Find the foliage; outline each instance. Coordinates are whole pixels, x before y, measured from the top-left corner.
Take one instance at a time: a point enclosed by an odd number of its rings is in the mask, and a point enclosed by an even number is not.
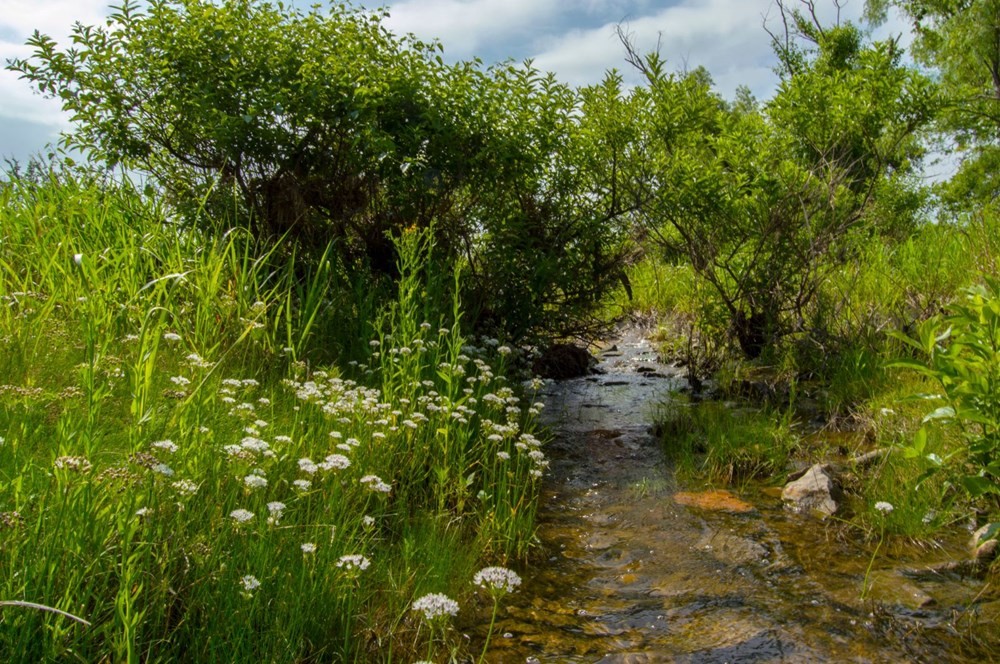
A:
[[[355,271],[397,277],[392,237],[411,225],[436,228],[435,250],[449,263],[463,263],[469,323],[516,339],[534,333],[565,334],[587,328],[587,307],[618,283],[629,234],[623,208],[613,196],[596,195],[606,175],[587,167],[605,138],[601,127],[580,127],[576,119],[582,102],[575,91],[529,66],[503,64],[484,71],[476,61],[445,65],[439,44],[393,35],[382,25],[383,14],[355,10],[340,2],[303,12],[291,6],[248,0],[156,0],[144,7],[127,0],[111,16],[107,26],[75,26],[72,48],[62,49],[51,38],[37,33],[29,40],[34,56],[8,64],[44,94],[59,98],[76,126],[63,142],[104,163],[149,172],[177,210],[190,216],[192,201],[207,200],[211,210],[234,209],[254,232],[271,239],[289,234],[311,259],[332,243],[340,261]]]
[[[538,486],[546,461],[533,434],[540,405],[522,399],[520,387],[506,383],[507,348],[474,345],[459,331],[460,304],[444,298],[424,269],[429,249],[426,233],[414,230],[400,239],[403,261],[393,313],[351,312],[343,306],[355,290],[338,280],[336,262],[304,282],[293,261],[277,258],[284,246],[259,242],[238,229],[215,237],[169,222],[162,206],[123,185],[82,177],[54,176],[32,183],[13,177],[0,186],[0,555],[0,602],[27,602],[72,614],[90,625],[26,604],[0,605],[0,660],[9,661],[113,660],[118,661],[367,661],[412,656],[426,645],[409,604],[425,592],[446,592],[464,602],[474,592],[473,574],[483,559],[505,561],[523,557],[532,540]],[[325,347],[354,347],[334,334],[357,335],[354,321],[342,327],[337,320],[356,314],[370,318],[363,360],[324,367]]]
[[[1000,191],[1000,181],[996,176],[1000,150],[998,143],[1000,136],[1000,3],[995,0],[866,0],[867,13],[875,20],[885,20],[889,8],[898,9],[911,21],[915,37],[913,55],[922,64],[937,70],[944,103],[938,118],[938,129],[954,140],[951,150],[963,158],[959,172],[944,188],[946,197],[951,203],[967,208],[970,201],[986,202],[996,199]]]
[[[968,288],[965,301],[952,304],[948,316],[932,318],[920,325],[914,338],[898,335],[900,339],[919,352],[923,362],[900,360],[896,365],[914,370],[935,380],[941,393],[925,396],[943,404],[924,417],[924,423],[944,422],[959,427],[968,445],[943,458],[933,455],[927,456],[936,469],[955,473],[971,496],[976,497],[986,494],[1000,495],[1000,281],[988,278],[985,283]],[[905,451],[908,456],[925,456],[928,434],[926,428],[921,428]]]
[[[784,472],[788,460],[799,440],[792,430],[791,419],[786,414],[772,410],[768,411],[745,410],[717,401],[703,401],[688,403],[675,399],[660,415],[658,429],[667,456],[676,462],[683,472],[703,474],[711,480],[725,485],[757,479],[770,479]]]
[[[920,152],[913,134],[928,117],[930,93],[926,79],[900,65],[900,52],[893,42],[864,45],[858,30],[850,25],[825,28],[794,13],[800,37],[775,46],[782,59],[783,79],[776,96],[762,108],[745,95],[729,106],[711,91],[709,76],[699,69],[681,76],[665,74],[663,61],[654,53],[642,59],[632,52],[632,61],[646,76],[648,88],[632,95],[649,110],[647,155],[632,179],[633,186],[645,190],[649,205],[642,211],[652,233],[670,256],[684,255],[722,303],[730,331],[745,357],[756,358],[790,333],[809,333],[806,320],[819,288],[832,270],[850,260],[867,237],[905,234],[919,198],[905,193],[912,186],[906,176]],[[885,201],[894,214],[876,214],[875,201]],[[811,50],[797,45],[799,41],[815,46]]]

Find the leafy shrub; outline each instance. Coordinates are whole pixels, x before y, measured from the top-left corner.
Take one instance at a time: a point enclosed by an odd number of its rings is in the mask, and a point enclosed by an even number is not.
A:
[[[915,339],[901,334],[895,335],[919,353],[921,361],[898,361],[896,365],[914,370],[934,380],[940,387],[941,393],[920,396],[943,404],[924,417],[924,424],[937,422],[946,423],[959,428],[968,446],[943,457],[928,455],[936,470],[945,470],[955,474],[964,488],[974,497],[989,494],[1000,497],[1000,279],[986,278],[984,283],[968,288],[965,300],[952,305],[947,316],[934,317],[919,325]],[[905,450],[907,456],[924,456],[928,432],[922,427]]]
[[[250,0],[157,0],[144,7],[127,0],[111,16],[107,26],[75,26],[72,48],[61,50],[53,39],[37,33],[28,41],[35,54],[8,64],[44,94],[58,98],[76,126],[63,140],[99,162],[148,172],[168,195],[173,210],[190,219],[206,203],[210,212],[235,212],[254,233],[268,240],[288,235],[301,247],[299,259],[314,259],[332,243],[341,263],[354,272],[397,278],[393,238],[409,226],[436,229],[436,251],[449,263],[465,263],[464,282],[469,322],[515,339],[533,333],[566,334],[586,325],[588,307],[619,280],[627,245],[628,207],[612,195],[614,175],[587,167],[598,162],[612,130],[600,123],[579,124],[580,94],[527,66],[500,65],[484,71],[476,62],[445,65],[439,44],[391,34],[382,24],[383,14],[352,9],[341,2],[303,12],[291,6]]]

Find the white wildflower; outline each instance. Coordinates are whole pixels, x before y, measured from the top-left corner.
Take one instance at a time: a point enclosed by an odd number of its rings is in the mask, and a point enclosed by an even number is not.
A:
[[[521,583],[521,578],[515,572],[503,567],[486,567],[477,572],[474,576],[473,581],[476,585],[492,592],[509,593],[514,592]]]
[[[336,564],[337,568],[342,568],[349,571],[353,570],[364,571],[370,566],[370,561],[362,555],[353,554],[349,555],[344,555],[340,557]]]
[[[385,482],[379,477],[375,475],[366,475],[360,479],[360,482],[373,491],[383,493],[391,493],[391,486]]]
[[[327,471],[334,469],[341,470],[348,468],[351,464],[350,460],[346,456],[339,454],[331,454],[326,457],[324,461],[319,464],[319,467]]]
[[[266,478],[256,474],[251,474],[244,477],[244,484],[251,490],[265,488],[268,483]]]
[[[192,495],[196,493],[198,489],[198,485],[192,481],[187,479],[184,479],[173,482],[171,486],[179,493],[186,495]]]
[[[445,595],[440,593],[429,593],[415,600],[412,605],[412,610],[421,612],[427,621],[432,622],[439,618],[457,615],[459,608],[458,603]]]
[[[877,511],[881,512],[886,515],[890,513],[894,510],[894,506],[890,503],[884,501],[880,501],[875,503],[874,507]]]
[[[249,521],[254,517],[253,513],[245,509],[240,508],[234,510],[230,513],[230,517],[239,523],[245,523]]]
[[[159,463],[150,468],[155,472],[164,476],[168,477],[173,476],[174,472],[167,464]]]
[[[168,439],[164,440],[156,441],[150,445],[154,448],[162,450],[172,454],[178,450],[178,447],[175,443]]]

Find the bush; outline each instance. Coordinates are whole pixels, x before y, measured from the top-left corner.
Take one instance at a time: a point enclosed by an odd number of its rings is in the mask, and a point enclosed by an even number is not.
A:
[[[200,209],[235,211],[255,234],[269,240],[288,235],[314,259],[332,243],[342,263],[357,273],[398,277],[392,238],[411,226],[436,229],[436,250],[447,263],[463,263],[469,322],[517,338],[536,333],[565,334],[586,326],[588,307],[619,280],[627,238],[626,207],[606,204],[606,189],[584,165],[594,162],[607,132],[601,125],[583,132],[578,121],[581,99],[577,92],[528,66],[500,65],[485,71],[476,63],[443,64],[440,45],[392,35],[382,24],[383,15],[333,3],[325,13],[317,6],[307,12],[253,0],[156,0],[144,8],[128,0],[112,14],[108,26],[75,26],[72,49],[61,50],[51,38],[37,33],[29,40],[34,56],[8,64],[44,94],[59,98],[76,125],[63,142],[102,163],[148,172],[167,193],[173,210],[190,219]]]
[[[931,472],[943,470],[955,475],[972,498],[990,494],[996,499],[1000,494],[1000,279],[986,278],[984,283],[967,288],[965,300],[951,305],[948,315],[931,318],[920,325],[915,339],[901,334],[896,336],[919,353],[921,361],[898,361],[896,365],[914,370],[934,380],[940,387],[940,393],[918,397],[932,399],[942,404],[924,417],[924,424],[946,423],[959,428],[968,446],[944,458],[926,452],[927,430],[921,428],[905,451],[908,456],[926,456],[934,465]]]

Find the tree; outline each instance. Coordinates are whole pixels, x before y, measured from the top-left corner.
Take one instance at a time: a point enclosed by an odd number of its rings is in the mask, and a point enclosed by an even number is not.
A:
[[[939,130],[954,138],[954,148],[962,157],[960,169],[952,181],[948,197],[953,201],[991,201],[1000,196],[1000,178],[997,174],[1000,163],[1000,0],[866,0],[867,13],[873,21],[884,21],[890,8],[897,9],[912,22],[915,39],[913,47],[914,56],[922,64],[937,70],[944,102],[938,124]]]
[[[234,214],[265,237],[288,237],[319,254],[332,240],[344,262],[355,271],[394,277],[396,263],[391,238],[412,225],[435,228],[438,259],[466,266],[464,288],[477,322],[500,334],[566,333],[585,325],[584,310],[616,283],[625,246],[604,211],[579,188],[589,184],[576,165],[586,158],[572,146],[580,100],[576,92],[530,67],[505,64],[484,70],[477,61],[445,65],[439,44],[393,35],[383,25],[384,14],[355,10],[335,1],[325,12],[317,5],[307,12],[255,0],[152,0],[143,10],[135,0],[124,0],[104,27],[77,25],[67,50],[37,32],[29,41],[35,54],[7,64],[42,93],[59,98],[75,125],[62,141],[101,162],[151,173],[181,214],[207,200],[211,214]]]
[[[697,274],[714,289],[727,315],[729,331],[744,355],[753,359],[791,333],[807,333],[809,310],[828,271],[850,258],[852,244],[873,233],[886,233],[893,221],[872,214],[876,200],[889,191],[908,187],[906,175],[921,152],[913,134],[928,120],[930,88],[924,77],[900,65],[900,52],[893,40],[865,45],[860,31],[852,25],[822,26],[811,12],[790,11],[780,4],[788,33],[774,37],[782,78],[777,95],[762,108],[745,98],[729,106],[711,90],[711,79],[700,69],[680,76],[665,74],[663,61],[654,53],[642,59],[630,49],[630,60],[646,74],[652,137],[656,144],[656,170],[646,220],[660,243],[674,254],[686,254]]]

